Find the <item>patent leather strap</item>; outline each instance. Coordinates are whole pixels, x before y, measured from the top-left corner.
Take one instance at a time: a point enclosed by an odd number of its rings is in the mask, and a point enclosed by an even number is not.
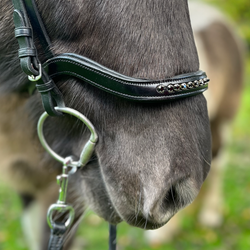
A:
[[[85,57],[75,54],[68,53],[59,55],[50,59],[43,65],[45,69],[52,78],[65,75],[72,76],[110,93],[127,99],[139,101],[167,101],[182,98],[199,94],[207,89],[209,79],[207,79],[206,73],[202,71],[179,75],[174,77],[155,81],[130,77],[120,74],[101,65]]]

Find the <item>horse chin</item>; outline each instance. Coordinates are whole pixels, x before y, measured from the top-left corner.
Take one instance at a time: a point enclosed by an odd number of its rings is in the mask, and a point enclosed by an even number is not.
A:
[[[152,216],[148,214],[146,216],[142,213],[136,211],[132,209],[128,209],[130,202],[129,200],[122,200],[123,194],[119,192],[112,194],[107,191],[107,187],[104,183],[101,174],[100,168],[97,163],[93,161],[81,171],[81,189],[85,191],[81,193],[84,194],[83,200],[86,205],[100,217],[112,224],[118,224],[123,221],[129,224],[129,225],[145,229],[155,229],[160,227],[167,223],[176,211],[170,210],[166,213],[163,211],[158,211]]]
[[[137,227],[144,229],[156,229],[161,227],[167,223],[178,211],[182,209],[189,204],[195,199],[198,194],[199,189],[195,187],[194,182],[189,178],[181,181],[175,185],[165,189],[169,191],[162,192],[162,195],[155,199],[152,197],[147,197],[144,193],[144,198],[135,210],[132,205],[131,207],[132,200],[125,200],[122,194],[117,194],[114,204],[116,205],[115,210],[118,215],[127,223],[132,226]],[[134,201],[134,207],[137,205]],[[119,196],[122,199],[118,199]],[[111,197],[114,198],[114,196]]]
[[[156,229],[164,225],[180,210],[192,202],[198,194],[202,181],[190,176],[184,176],[181,174],[176,175],[174,180],[172,176],[170,181],[165,181],[164,185],[161,186],[157,181],[161,176],[154,176],[148,177],[146,182],[146,176],[144,172],[137,176],[133,175],[134,179],[130,176],[130,178],[120,179],[118,184],[116,182],[116,178],[110,175],[106,176],[97,162],[94,164],[93,162],[83,170],[83,187],[86,202],[95,213],[107,221],[112,224],[117,224],[123,221],[132,226],[144,229]],[[140,183],[137,190],[137,185],[134,183]],[[157,183],[157,185],[153,187],[153,183]],[[120,168],[125,170],[125,167]]]
[[[152,230],[157,229],[165,225],[172,217],[172,216],[168,219],[165,221],[161,223],[156,223],[149,220],[151,219],[145,219],[144,217],[140,216],[139,215],[136,219],[132,220],[125,221],[129,224],[129,225],[140,228],[146,230]]]

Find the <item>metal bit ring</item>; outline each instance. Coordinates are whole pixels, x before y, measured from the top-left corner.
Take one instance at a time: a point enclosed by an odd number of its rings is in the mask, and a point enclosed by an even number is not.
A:
[[[69,114],[74,116],[83,122],[91,132],[91,135],[88,141],[85,145],[80,156],[79,161],[73,161],[70,166],[80,167],[85,166],[89,160],[93,153],[98,137],[94,127],[92,124],[84,115],[77,111],[73,109],[65,107],[55,107],[56,110],[65,113]],[[49,154],[55,159],[64,165],[65,159],[52,150],[45,140],[43,132],[43,125],[47,117],[49,116],[47,112],[44,112],[41,116],[38,122],[37,127],[38,136],[42,145]]]

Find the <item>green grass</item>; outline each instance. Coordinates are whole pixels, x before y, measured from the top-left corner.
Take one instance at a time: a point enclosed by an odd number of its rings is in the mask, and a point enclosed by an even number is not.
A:
[[[227,15],[232,19],[237,22],[238,29],[243,38],[244,37],[247,44],[250,49],[250,28],[249,30],[250,22],[250,1],[248,0],[205,0],[205,1],[218,7]]]
[[[1,184],[0,187],[0,205],[1,203],[0,210],[0,250],[27,250],[26,245],[21,229],[20,214],[21,216],[21,206],[20,201],[16,193],[6,187]]]

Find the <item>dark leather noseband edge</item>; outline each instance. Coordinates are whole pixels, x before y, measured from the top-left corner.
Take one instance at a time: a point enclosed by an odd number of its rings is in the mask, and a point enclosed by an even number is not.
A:
[[[76,54],[68,53],[61,54],[50,59],[43,65],[45,69],[52,78],[61,75],[66,75],[75,77],[112,94],[131,100],[146,101],[157,101],[172,100],[195,95],[199,94],[206,90],[208,81],[207,77],[205,72],[201,71],[180,75],[162,80],[155,81],[130,77],[121,74],[107,68],[85,57]]]

